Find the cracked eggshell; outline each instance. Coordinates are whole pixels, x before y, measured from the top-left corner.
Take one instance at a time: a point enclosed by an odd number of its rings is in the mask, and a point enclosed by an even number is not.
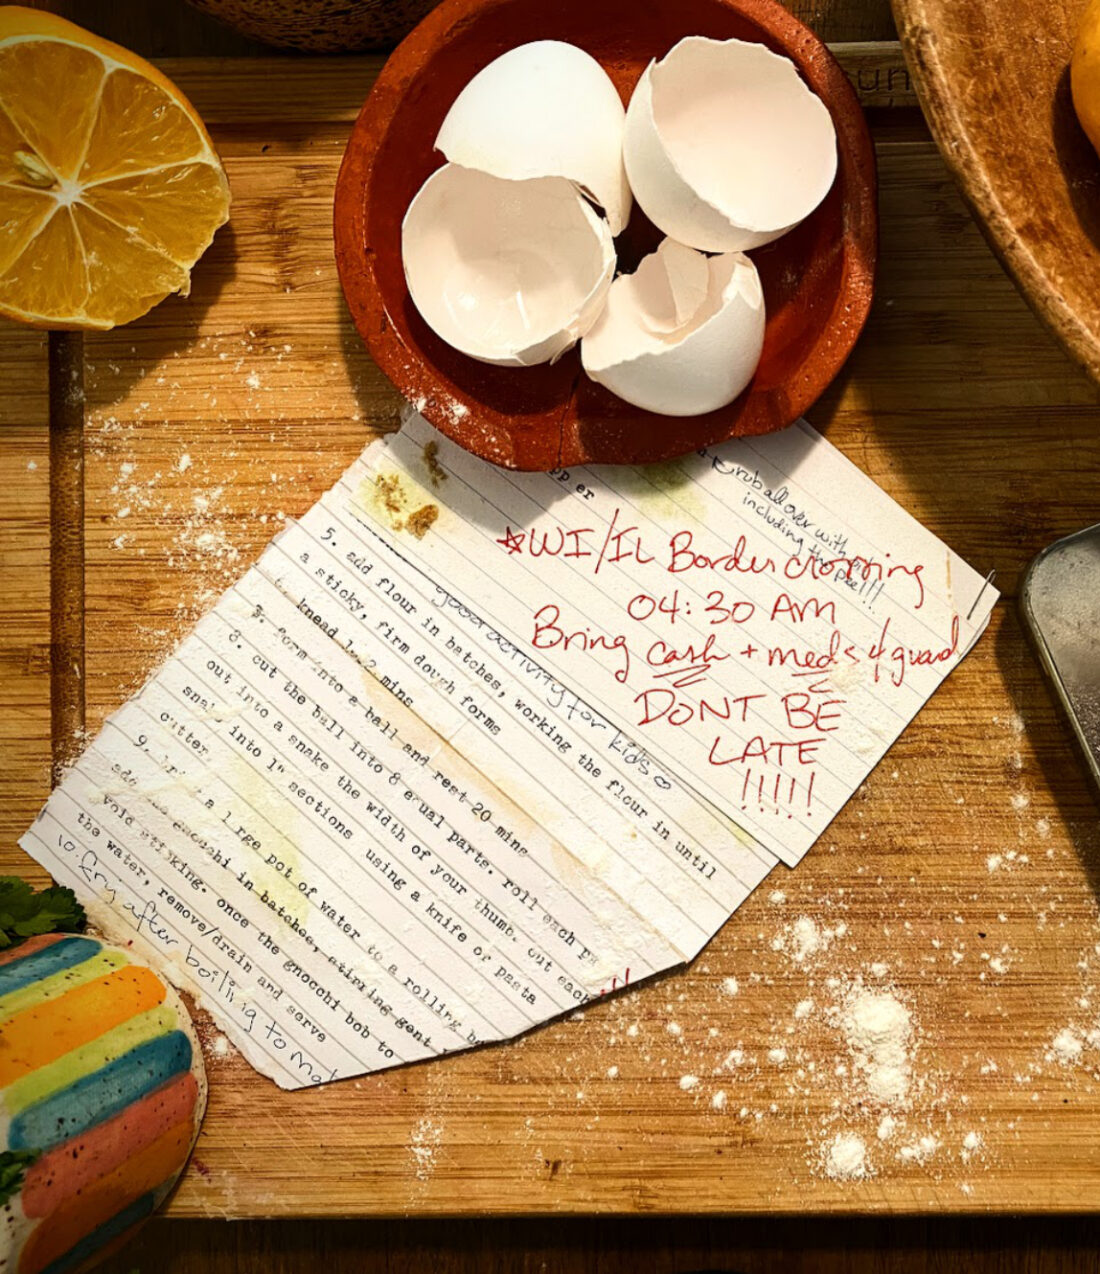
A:
[[[733,401],[748,385],[760,360],[764,340],[765,308],[761,284],[754,262],[739,252],[709,258],[668,238],[630,275],[620,275],[611,287],[604,310],[581,344],[582,362],[587,375],[624,400],[644,410],[670,416],[695,416],[715,410]]]
[[[745,251],[774,241],[807,217],[828,194],[837,172],[836,133],[828,108],[804,83],[793,63],[758,43],[691,37],[681,40],[662,60],[649,63],[630,100],[624,137],[624,160],[634,196],[648,217],[664,233],[695,248],[710,252]]]
[[[581,48],[560,41],[541,40],[519,46],[492,61],[467,84],[448,111],[434,144],[449,161],[512,180],[553,176],[570,179],[604,209],[614,236],[625,228],[633,202],[622,158],[625,111],[617,90],[599,63]]]
[[[446,164],[429,177],[409,206],[402,227],[402,260],[411,297],[424,320],[445,342],[474,359],[503,366],[529,366],[555,360],[587,332],[602,308],[614,274],[616,257],[609,227],[569,181],[554,176],[515,182],[454,164]]]

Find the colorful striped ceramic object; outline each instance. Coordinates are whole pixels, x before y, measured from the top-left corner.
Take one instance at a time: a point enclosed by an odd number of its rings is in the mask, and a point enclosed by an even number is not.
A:
[[[0,956],[0,1136],[4,1149],[35,1153],[19,1192],[0,1210],[0,1274],[75,1274],[115,1247],[160,1204],[181,1172],[197,1135],[206,1101],[206,1084],[201,1052],[182,1001],[160,977],[122,951],[91,937],[59,934],[34,938]]]

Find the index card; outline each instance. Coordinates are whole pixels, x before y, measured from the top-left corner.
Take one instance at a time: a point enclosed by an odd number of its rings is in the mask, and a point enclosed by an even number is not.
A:
[[[136,696],[116,712],[59,786],[21,843],[63,883],[73,886],[106,936],[135,946],[210,1010],[256,1068],[287,1088],[319,1083],[503,1038],[694,956],[778,861],[795,864],[986,625],[996,592],[805,424],[769,438],[736,441],[660,467],[517,474],[494,469],[444,441],[415,417],[401,433],[371,444],[330,493],[281,533]]]
[[[776,435],[732,442],[667,465],[518,475],[487,466],[454,446],[422,456],[434,432],[417,418],[383,448],[371,449],[342,479],[345,509],[399,558],[446,588],[455,614],[491,615],[497,630],[609,718],[659,765],[748,831],[757,845],[794,866],[988,623],[997,592],[804,422]],[[408,504],[430,500],[432,474],[439,485],[439,522],[414,548],[391,507],[393,490],[406,491]]]

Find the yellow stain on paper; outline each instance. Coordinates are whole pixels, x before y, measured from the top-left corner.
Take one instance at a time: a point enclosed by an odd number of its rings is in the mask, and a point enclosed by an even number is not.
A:
[[[380,511],[393,530],[397,532],[406,531],[418,539],[423,539],[439,517],[439,505],[425,497],[427,493],[417,488],[411,494],[405,483],[409,481],[396,474],[377,473],[372,484],[365,482],[366,491],[360,491],[360,498],[368,497],[376,509]]]

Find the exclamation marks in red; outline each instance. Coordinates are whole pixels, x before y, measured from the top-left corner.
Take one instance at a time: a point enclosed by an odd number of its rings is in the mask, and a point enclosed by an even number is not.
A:
[[[761,774],[756,777],[756,800],[760,813],[770,813],[781,814],[786,806],[788,819],[794,818],[793,808],[799,787],[798,780],[790,776],[785,787],[783,774],[777,774],[770,795],[770,808],[765,796],[765,786],[768,775]],[[741,810],[748,809],[750,785],[753,781],[753,774],[751,770],[745,770],[741,795]],[[816,771],[811,771],[808,783],[805,788],[806,813],[811,814],[813,809],[813,793],[816,776]]]

